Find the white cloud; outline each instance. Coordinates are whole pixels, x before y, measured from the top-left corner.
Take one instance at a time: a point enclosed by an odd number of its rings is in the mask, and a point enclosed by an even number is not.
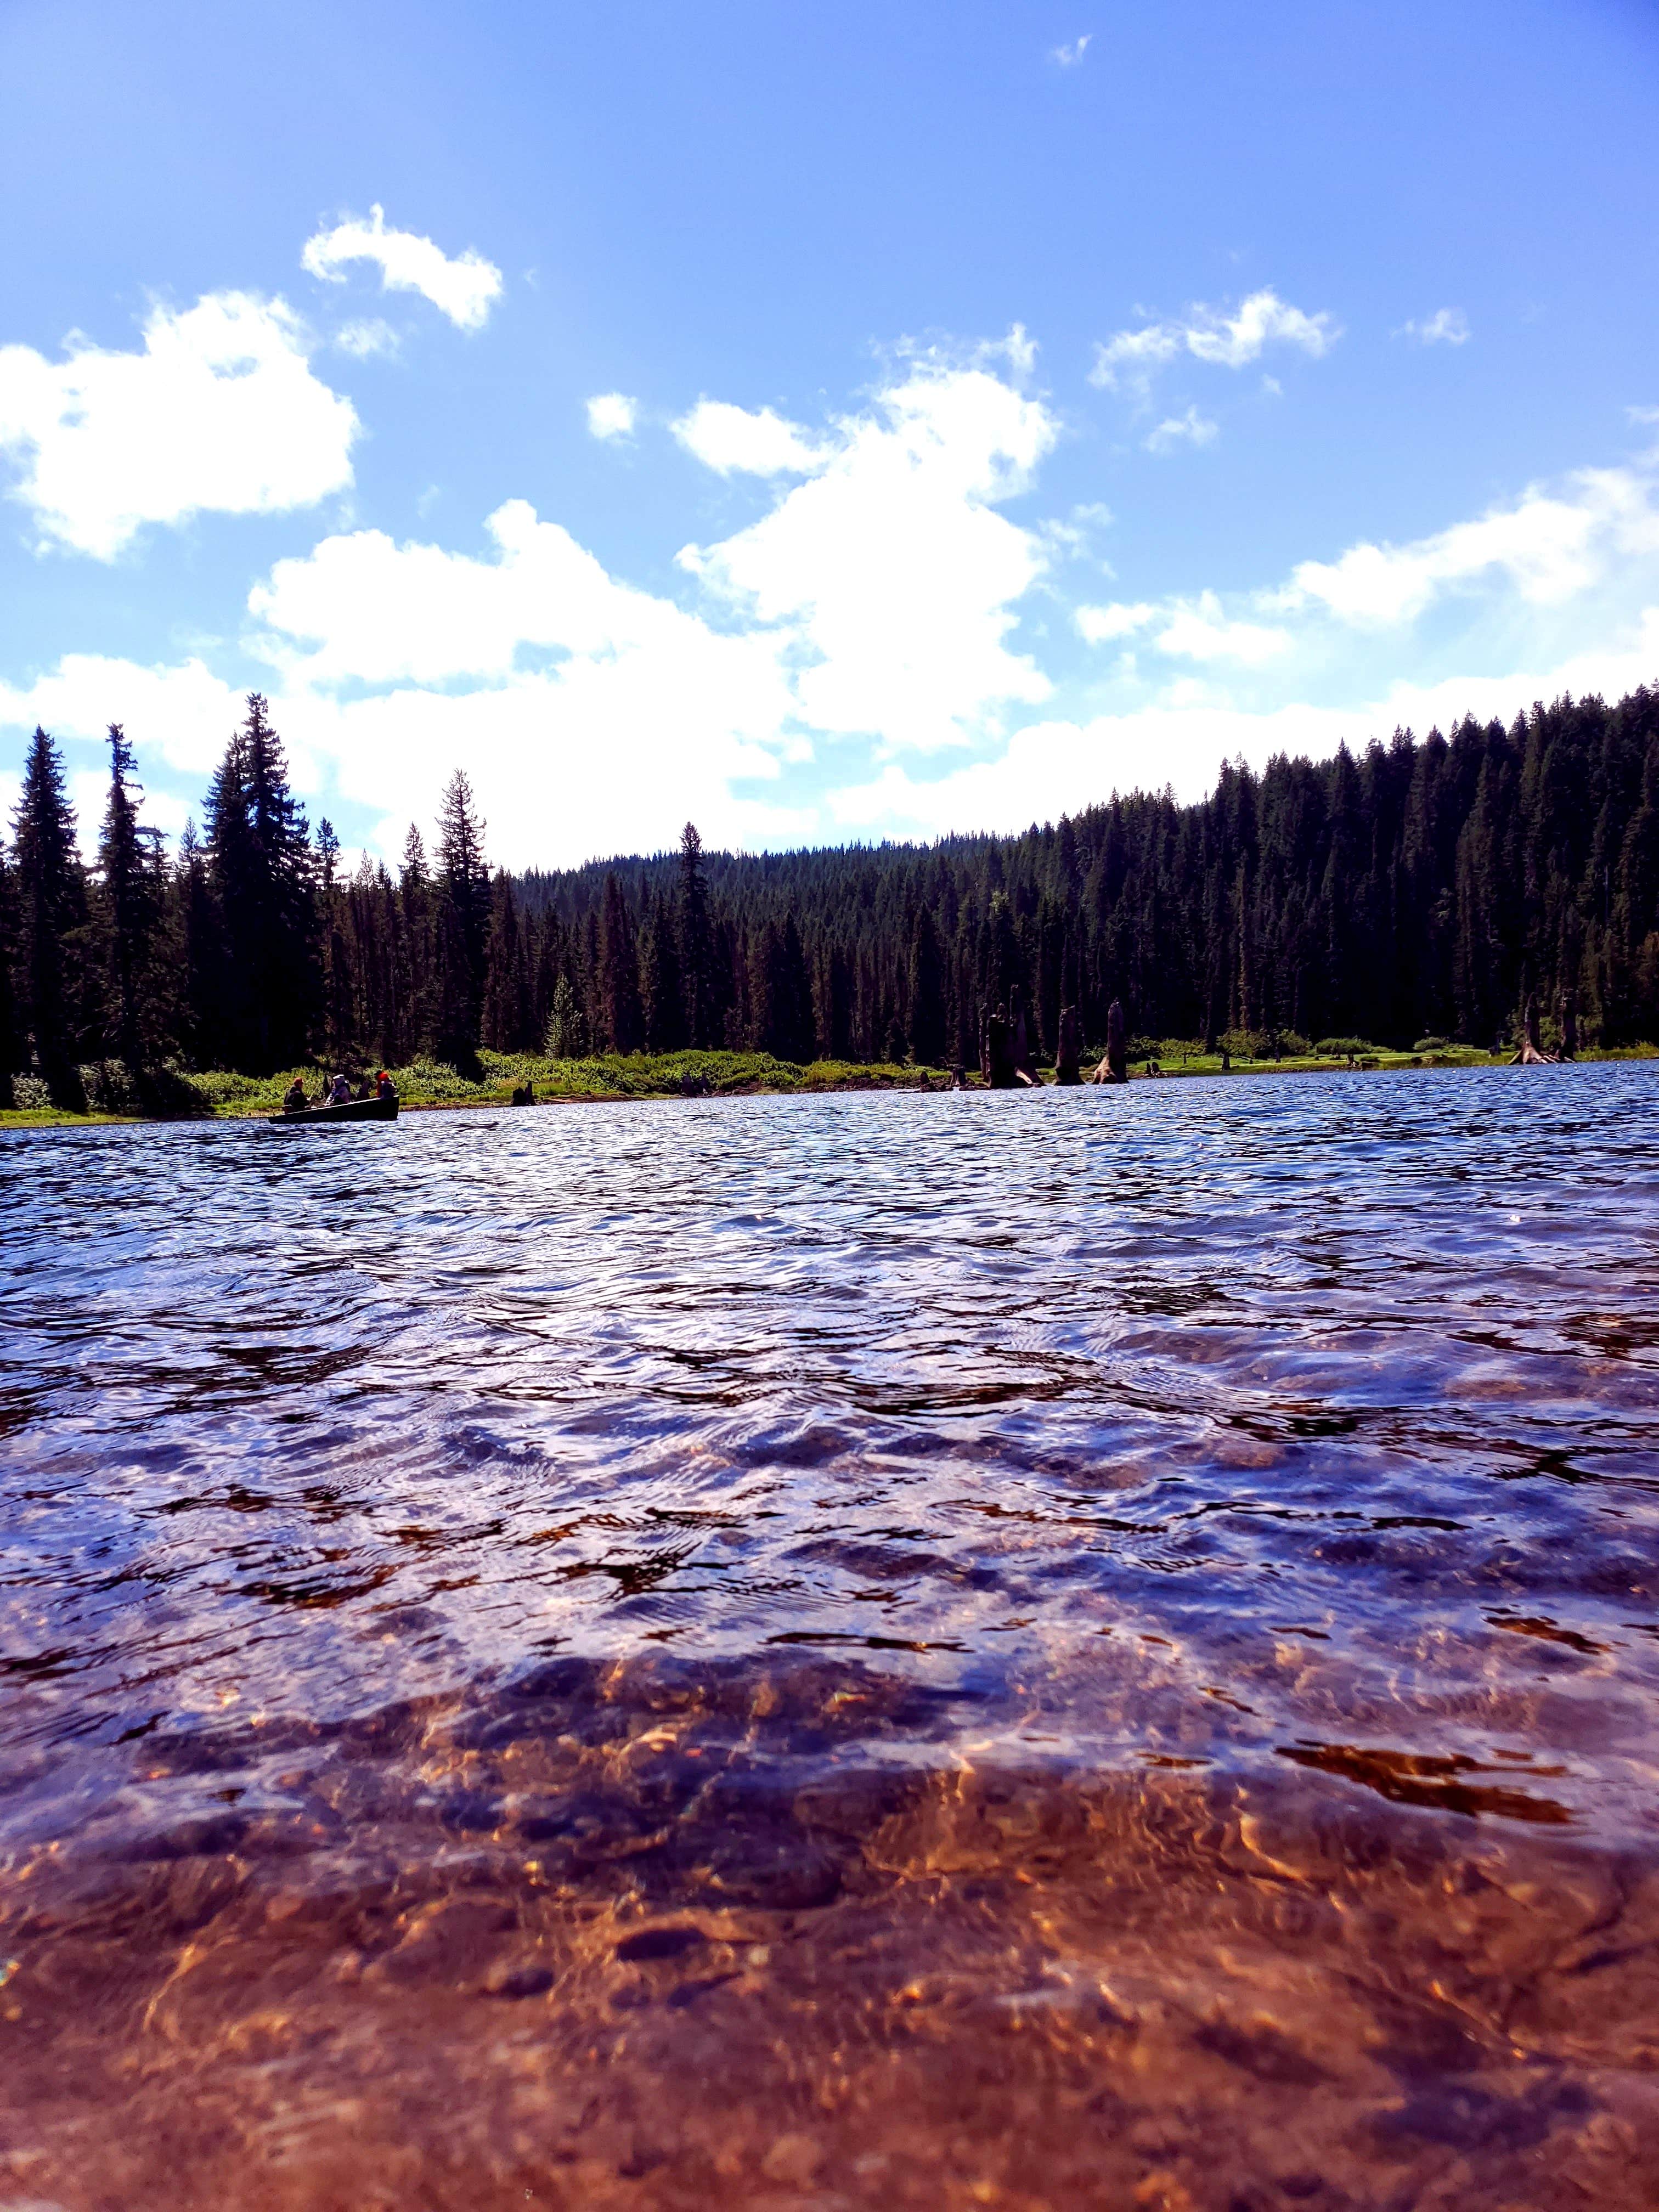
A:
[[[586,422],[590,434],[601,441],[623,440],[632,436],[637,419],[638,404],[635,399],[617,391],[592,397],[586,402]]]
[[[1085,33],[1070,44],[1062,44],[1051,50],[1050,58],[1063,69],[1071,69],[1080,64],[1092,39],[1092,33]]]
[[[1193,603],[1179,603],[1153,641],[1159,651],[1168,656],[1204,662],[1231,661],[1256,667],[1289,651],[1293,641],[1286,630],[1225,617],[1218,596],[1206,590]]]
[[[1074,621],[1079,635],[1090,644],[1109,642],[1136,633],[1157,618],[1160,611],[1153,604],[1143,602],[1133,605],[1115,604],[1102,606],[1084,605],[1075,610]]]
[[[184,313],[156,307],[147,319],[143,352],[112,352],[72,338],[65,361],[55,364],[25,345],[0,348],[0,448],[22,471],[15,496],[31,507],[46,538],[104,560],[115,558],[145,522],[181,523],[199,512],[276,513],[308,505],[351,483],[350,448],[360,428],[351,404],[312,374],[301,327],[284,303],[237,293],[210,295]]]
[[[302,266],[313,276],[327,282],[344,282],[344,270],[354,262],[369,261],[380,266],[384,290],[409,290],[421,293],[459,328],[471,332],[482,329],[502,289],[502,271],[472,249],[450,258],[428,237],[386,227],[381,206],[374,204],[368,221],[349,217],[332,228],[317,232],[302,248]]]
[[[872,733],[888,748],[945,747],[998,727],[1005,704],[1041,702],[1051,687],[1032,660],[1008,650],[1015,605],[1046,570],[1041,539],[995,512],[996,505],[1025,489],[1059,434],[1048,410],[983,367],[957,367],[925,356],[865,415],[837,424],[836,442],[812,479],[793,489],[763,520],[713,549],[687,548],[681,562],[738,611],[760,622],[790,625],[805,659],[794,680],[800,718],[813,729],[841,734]]]
[[[719,473],[744,472],[767,477],[787,474],[811,474],[827,464],[830,451],[815,442],[807,432],[765,407],[752,411],[726,403],[702,399],[688,414],[671,425],[674,436],[695,458]]]
[[[1318,358],[1328,351],[1341,333],[1328,312],[1310,314],[1282,301],[1270,288],[1249,295],[1233,315],[1200,303],[1193,306],[1184,321],[1151,323],[1138,330],[1121,331],[1097,347],[1091,381],[1102,388],[1146,391],[1156,369],[1184,354],[1207,363],[1237,369],[1256,361],[1268,344],[1288,344]]]
[[[1459,348],[1468,340],[1472,333],[1464,311],[1457,307],[1443,307],[1421,321],[1408,321],[1403,327],[1404,333],[1427,345],[1442,343]]]
[[[1401,546],[1358,544],[1332,562],[1307,562],[1297,566],[1289,586],[1266,602],[1285,611],[1318,605],[1349,623],[1377,627],[1411,621],[1446,592],[1498,574],[1528,605],[1558,605],[1597,582],[1613,557],[1659,550],[1659,514],[1650,478],[1629,470],[1585,471],[1571,479],[1568,496],[1553,496],[1531,488],[1517,504]]]
[[[1659,424],[1659,406],[1632,405],[1626,408],[1626,412],[1627,418],[1632,424],[1642,426]]]
[[[1218,434],[1218,425],[1213,420],[1201,416],[1195,405],[1189,405],[1182,416],[1167,418],[1156,426],[1143,442],[1146,450],[1158,455],[1170,453],[1183,443],[1198,449],[1212,442]]]

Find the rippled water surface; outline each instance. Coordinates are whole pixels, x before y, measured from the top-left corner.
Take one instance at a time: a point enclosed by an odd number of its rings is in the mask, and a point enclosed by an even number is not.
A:
[[[1659,2197],[1659,1070],[1607,1067],[1158,1084],[1036,1096],[854,1096],[406,1116],[396,1127],[275,1132],[248,1124],[0,1137],[0,2208],[830,2207],[1650,2207]]]

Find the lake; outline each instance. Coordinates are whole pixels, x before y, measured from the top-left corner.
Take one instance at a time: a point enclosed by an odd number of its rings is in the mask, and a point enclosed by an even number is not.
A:
[[[0,1143],[0,2209],[708,2207],[1508,2208],[1652,2206],[1659,2132],[1659,1066],[1143,1083],[1041,1095],[853,1095],[407,1115],[395,1127],[281,1132],[247,1123],[31,1133]]]

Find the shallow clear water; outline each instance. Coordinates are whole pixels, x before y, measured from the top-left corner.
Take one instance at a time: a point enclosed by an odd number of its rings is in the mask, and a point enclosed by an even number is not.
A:
[[[1658,2158],[1659,1069],[1603,1067],[1152,1084],[1040,1096],[854,1096],[404,1117],[393,1129],[114,1128],[0,1139],[0,2205],[1168,2205],[1650,2204]]]

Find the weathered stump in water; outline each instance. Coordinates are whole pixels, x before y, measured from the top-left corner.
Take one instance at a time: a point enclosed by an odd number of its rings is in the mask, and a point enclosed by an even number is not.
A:
[[[1560,1055],[1545,1051],[1540,1044],[1538,1009],[1535,997],[1528,994],[1523,1011],[1523,1034],[1520,1050],[1512,1056],[1510,1065],[1556,1064]]]
[[[1128,1081],[1127,1041],[1124,1017],[1121,1002],[1114,999],[1109,1010],[1107,1051],[1091,1079],[1097,1083],[1123,1083]]]
[[[1058,1085],[1070,1086],[1080,1084],[1081,1024],[1078,1010],[1074,1006],[1063,1007],[1060,1015],[1055,1059],[1055,1081]]]
[[[994,1012],[981,1016],[981,1071],[986,1083],[993,1089],[1015,1088],[1017,1080],[1011,1042],[1009,1022],[1006,1008],[1000,1005]]]

